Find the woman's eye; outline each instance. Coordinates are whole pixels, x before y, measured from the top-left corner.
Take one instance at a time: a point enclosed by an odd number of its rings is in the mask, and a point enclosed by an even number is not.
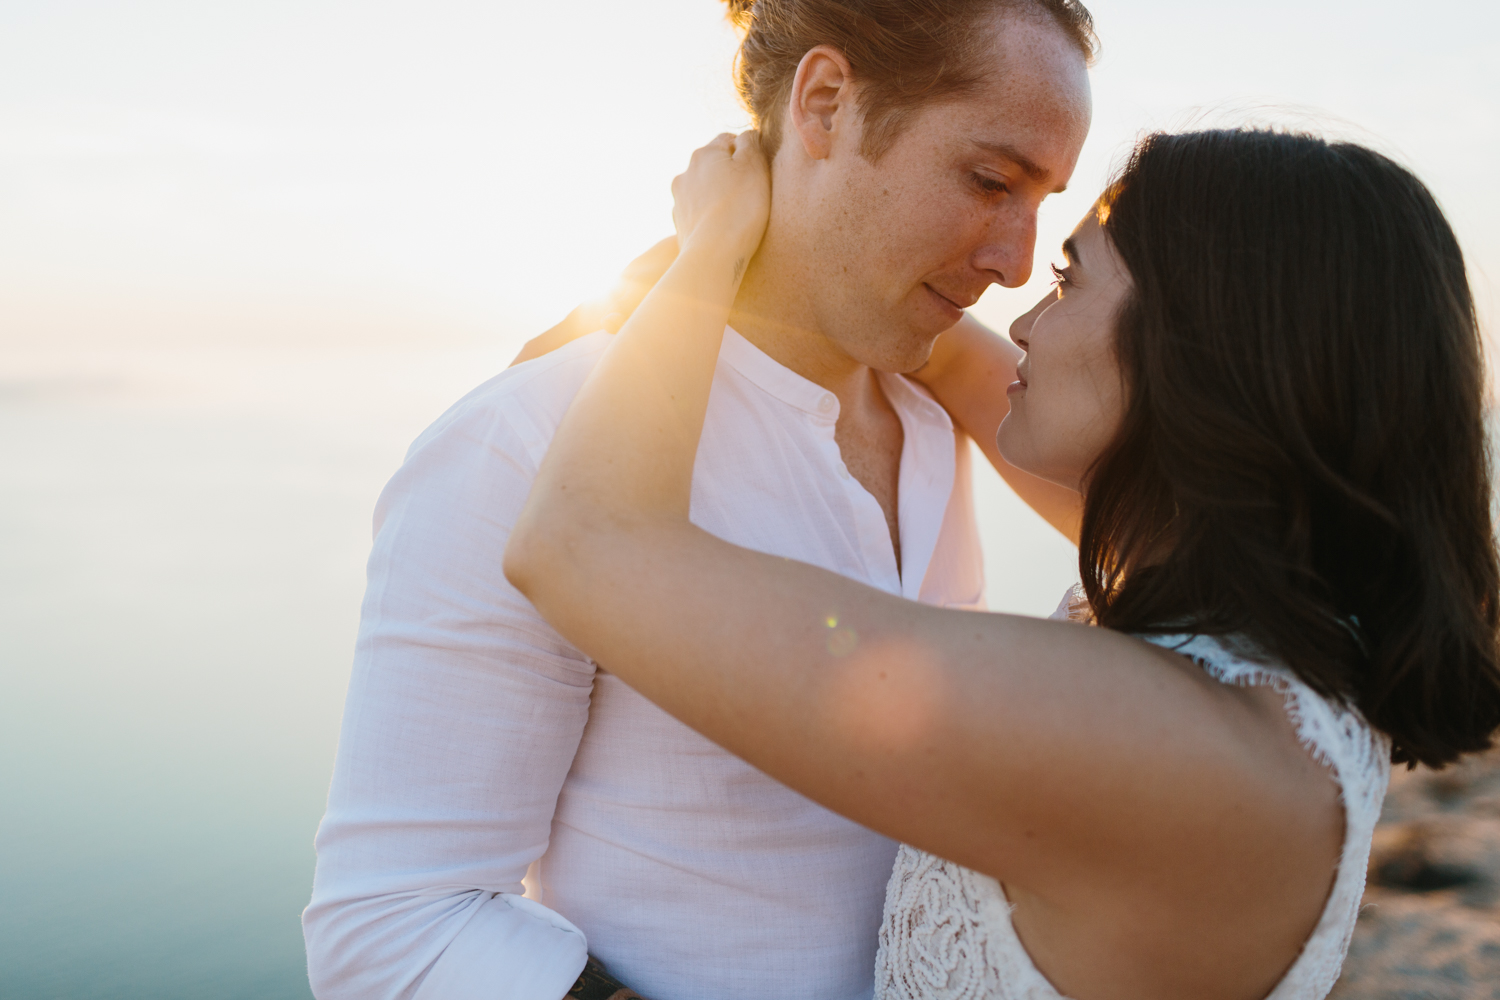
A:
[[[1053,284],[1058,287],[1070,284],[1066,269],[1059,268],[1056,264],[1049,264],[1050,269],[1054,279]]]

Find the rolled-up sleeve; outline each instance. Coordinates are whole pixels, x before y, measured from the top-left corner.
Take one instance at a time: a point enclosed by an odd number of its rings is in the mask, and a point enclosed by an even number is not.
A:
[[[555,805],[587,721],[594,666],[552,631],[502,575],[503,546],[532,482],[540,449],[533,419],[493,394],[462,402],[419,439],[379,501],[366,597],[326,816],[319,829],[314,893],[303,919],[311,984],[319,1000],[406,998],[454,1000],[560,1000],[582,970],[588,949],[582,934],[563,917],[521,896],[526,869],[546,851]]]

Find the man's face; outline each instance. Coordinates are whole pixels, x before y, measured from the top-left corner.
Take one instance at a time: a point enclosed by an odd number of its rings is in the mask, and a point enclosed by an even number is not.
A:
[[[1039,202],[1070,179],[1089,126],[1091,102],[1084,58],[1056,26],[1033,18],[1001,15],[983,25],[995,35],[983,84],[961,97],[925,106],[874,165],[859,154],[860,128],[845,128],[834,135],[832,152],[811,189],[796,199],[806,214],[801,224],[809,254],[806,293],[820,331],[854,359],[880,371],[907,372],[925,364],[936,336],[953,325],[992,283],[1017,288],[1031,276]]]

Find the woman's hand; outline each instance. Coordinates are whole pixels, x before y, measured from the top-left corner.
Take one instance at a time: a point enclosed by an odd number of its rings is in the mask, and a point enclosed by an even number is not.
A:
[[[673,180],[674,220],[679,235],[660,241],[627,266],[616,285],[604,297],[581,304],[560,323],[526,343],[511,366],[545,355],[579,338],[602,329],[615,334],[676,259],[680,247],[692,242],[691,254],[701,257],[717,257],[728,262],[737,284],[763,235],[769,213],[770,195],[769,168],[760,149],[757,132],[748,132],[735,136],[725,133],[695,152],[686,171]]]
[[[688,169],[671,183],[674,200],[673,216],[680,255],[709,258],[731,263],[735,283],[741,279],[765,232],[770,210],[770,175],[756,131],[748,131],[738,135],[722,134],[693,154]]]
[[[678,255],[623,327],[576,397],[553,440],[507,546],[504,572],[544,615],[577,584],[570,572],[583,563],[556,558],[560,551],[592,548],[595,538],[612,549],[629,548],[635,540],[626,525],[658,527],[666,522],[688,530],[692,472],[719,352],[741,280],[765,230],[769,214],[769,173],[755,133],[722,135],[694,153],[687,170],[672,182]]]

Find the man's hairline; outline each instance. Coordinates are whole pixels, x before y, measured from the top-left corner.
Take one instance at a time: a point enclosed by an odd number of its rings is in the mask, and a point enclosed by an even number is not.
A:
[[[1044,25],[1061,34],[1069,41],[1071,47],[1083,57],[1086,70],[1092,64],[1093,54],[1081,48],[1066,28],[1040,4],[1000,0],[995,0],[989,16],[1002,22],[1010,19],[1027,20]],[[965,86],[956,91],[921,100],[913,106],[919,116],[931,108],[946,104],[960,103],[988,82],[1007,75],[1004,59],[997,59],[998,64],[978,74]],[[1043,182],[1051,175],[1028,158],[1014,156],[1014,147],[990,150],[1013,160],[1032,180]],[[789,137],[789,107],[783,106],[775,122],[780,133],[775,142],[776,156]],[[874,166],[878,166],[885,153],[909,130],[911,122],[900,126],[887,145],[874,159],[863,157]],[[850,78],[856,89],[855,105],[863,128],[868,119],[868,112],[862,107],[858,97],[858,89],[864,84],[856,73]],[[827,41],[808,48],[827,47],[840,53],[847,62],[848,57],[838,45]],[[786,99],[789,105],[794,87],[789,83]],[[996,45],[1005,34],[997,29],[995,39]],[[1061,193],[1067,189],[1065,184],[1050,193]],[[974,139],[975,144],[984,148],[984,144]],[[862,141],[859,152],[864,157]],[[807,56],[805,51],[799,60]]]

